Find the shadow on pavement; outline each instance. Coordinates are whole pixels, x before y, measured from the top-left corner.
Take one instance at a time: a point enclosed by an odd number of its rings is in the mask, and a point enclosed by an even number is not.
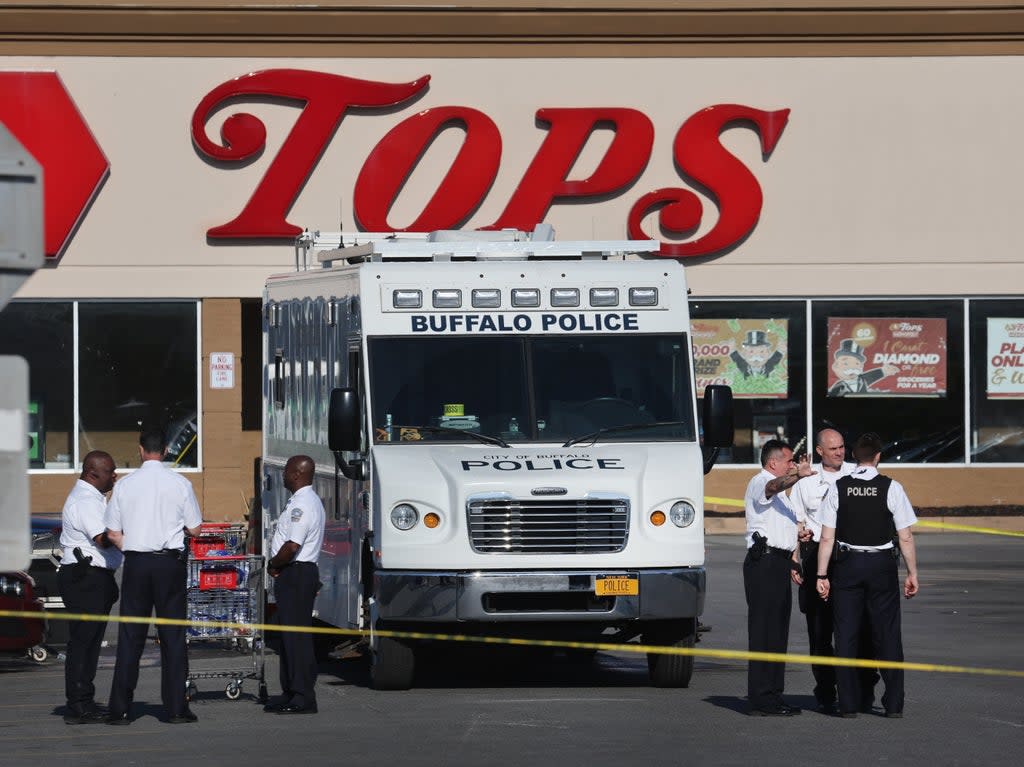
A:
[[[646,659],[643,655],[591,654],[542,648],[447,646],[427,645],[418,652],[414,687],[424,689],[446,689],[489,687],[646,687],[649,683]],[[320,684],[370,687],[370,663],[368,654],[365,650],[361,656],[323,662],[320,666]]]

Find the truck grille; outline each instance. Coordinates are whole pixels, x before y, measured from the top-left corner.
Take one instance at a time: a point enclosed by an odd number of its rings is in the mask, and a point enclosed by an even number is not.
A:
[[[480,500],[470,500],[468,504],[468,526],[473,550],[480,553],[561,554],[612,553],[622,551],[627,541],[629,521],[629,502],[626,498],[574,500],[526,500],[489,498]]]

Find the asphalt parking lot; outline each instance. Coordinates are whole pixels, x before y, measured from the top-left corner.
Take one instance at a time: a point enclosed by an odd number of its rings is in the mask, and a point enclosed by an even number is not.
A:
[[[135,722],[129,727],[67,726],[62,722],[63,669],[56,659],[39,666],[22,660],[0,660],[0,764],[40,764],[253,765],[365,763],[393,765],[487,764],[546,765],[692,764],[698,760],[717,765],[865,764],[936,765],[1018,765],[1024,738],[1024,678],[908,671],[906,717],[897,721],[869,715],[846,721],[815,713],[808,666],[787,665],[787,696],[806,711],[788,720],[746,717],[744,661],[698,658],[693,684],[686,691],[649,688],[643,655],[601,652],[591,663],[556,653],[458,645],[432,654],[409,692],[378,692],[369,688],[365,657],[325,661],[318,683],[319,715],[294,717],[265,714],[256,701],[257,683],[246,681],[239,701],[225,698],[223,679],[200,679],[193,707],[200,722],[177,726],[160,721],[158,648],[147,648],[136,698]],[[1024,671],[1024,558],[1023,538],[958,534],[918,535],[922,591],[916,599],[902,602],[907,661]],[[708,538],[709,595],[704,620],[711,628],[697,648],[745,650],[745,617],[740,570],[743,541],[739,535]],[[251,656],[193,646],[193,671],[249,665]],[[96,687],[104,699],[113,673],[113,648],[108,648],[102,659]],[[790,651],[807,651],[801,615],[794,611]],[[278,691],[276,657],[268,652],[266,672],[271,695]]]

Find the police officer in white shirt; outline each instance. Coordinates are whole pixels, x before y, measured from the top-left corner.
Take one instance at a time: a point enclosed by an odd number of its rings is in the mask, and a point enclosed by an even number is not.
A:
[[[146,431],[139,438],[142,466],[117,483],[106,510],[105,521],[108,535],[125,553],[120,610],[121,616],[149,617],[154,609],[158,618],[185,620],[187,615],[186,596],[186,561],[184,534],[198,535],[203,518],[192,486],[186,478],[163,465],[162,461],[166,453],[166,441],[162,431]],[[185,625],[157,625],[161,656],[161,695],[170,723],[193,723],[198,719],[188,708],[185,695],[188,670]],[[110,697],[110,724],[128,724],[148,628],[146,623],[122,623],[119,628],[116,662]]]
[[[791,490],[789,498],[798,520],[803,528],[800,545],[800,555],[804,577],[798,593],[800,610],[805,614],[808,633],[809,651],[812,656],[833,656],[833,620],[831,604],[820,599],[816,592],[816,580],[809,576],[816,573],[821,527],[819,508],[826,495],[835,492],[835,482],[841,477],[849,475],[856,465],[845,461],[845,442],[841,433],[834,429],[824,428],[816,434],[815,451],[820,458],[820,465],[815,474],[798,481]],[[813,664],[811,668],[815,683],[814,693],[820,711],[827,713],[834,712],[836,697],[836,672],[834,666]],[[873,699],[873,688],[878,675],[873,669],[862,669],[862,689],[865,694],[861,706],[870,710]],[[871,657],[868,652],[861,657]],[[868,642],[871,634],[867,631]]]
[[[911,599],[918,591],[916,552],[911,527],[918,520],[900,483],[877,472],[882,446],[878,435],[868,433],[859,438],[852,453],[858,465],[852,474],[837,481],[835,493],[826,497],[822,507],[822,531],[818,557],[817,590],[823,599],[832,599],[835,624],[836,656],[855,658],[865,609],[871,622],[875,659],[886,661],[903,661],[899,598],[898,561],[891,534],[893,526],[897,529],[899,546],[908,571],[903,588],[903,595]],[[840,714],[844,717],[856,717],[861,697],[859,678],[856,669],[841,666],[837,671]],[[883,668],[880,672],[885,686],[882,702],[887,718],[902,718],[904,703],[904,670]],[[829,571],[828,566],[833,549],[837,545],[840,549]]]
[[[316,464],[309,456],[297,455],[287,461],[284,471],[284,486],[292,495],[279,519],[272,539],[268,572],[273,577],[278,616],[282,626],[311,626],[314,601],[320,585],[317,563],[324,535],[325,513],[322,502],[312,487]],[[281,714],[313,714],[317,712],[315,688],[317,669],[312,634],[284,631],[281,635],[280,678],[283,696],[280,700],[265,707],[265,712]]]
[[[111,455],[102,451],[91,451],[84,457],[82,473],[67,498],[63,508],[60,541],[63,548],[63,554],[57,574],[58,585],[65,608],[72,613],[107,616],[119,596],[114,574],[123,559],[121,551],[108,540],[104,523],[106,501],[105,494],[111,490],[116,479],[115,465]],[[106,621],[69,621],[65,673],[67,707],[64,717],[65,724],[86,724],[107,722],[107,712],[96,704],[94,682]]]
[[[748,647],[753,652],[786,653],[792,602],[791,580],[799,585],[802,581],[796,556],[798,522],[785,491],[803,477],[810,476],[813,472],[806,455],[798,465],[794,462],[792,449],[784,441],[773,439],[763,445],[760,458],[763,469],[749,481],[745,496],[747,554],[743,564],[744,585],[748,610]],[[748,698],[751,716],[791,716],[800,713],[800,709],[787,705],[783,698],[785,665],[777,662],[750,661],[748,665]]]

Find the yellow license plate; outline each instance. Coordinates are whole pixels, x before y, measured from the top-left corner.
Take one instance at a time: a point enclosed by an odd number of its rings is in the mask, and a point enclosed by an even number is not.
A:
[[[595,592],[597,596],[619,596],[638,595],[639,591],[639,584],[637,576],[597,576],[595,579]]]

